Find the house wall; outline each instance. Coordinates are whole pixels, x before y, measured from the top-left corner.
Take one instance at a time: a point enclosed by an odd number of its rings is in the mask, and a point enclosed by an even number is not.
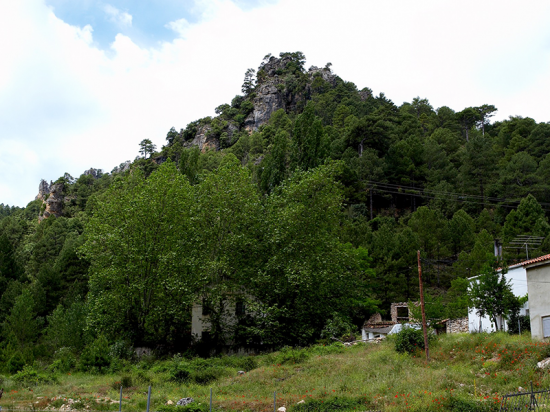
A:
[[[527,281],[529,296],[530,323],[531,325],[531,334],[534,339],[543,339],[542,318],[546,316],[550,316],[550,265],[539,265],[527,269]]]
[[[195,303],[192,308],[192,319],[191,332],[193,336],[198,339],[202,339],[202,333],[210,330],[211,325],[209,320],[210,316],[202,314],[202,304]],[[233,301],[225,302],[225,314],[224,319],[227,325],[235,324],[237,320],[236,315],[236,305]]]
[[[510,267],[508,271],[505,275],[506,279],[510,282],[512,291],[515,296],[520,297],[524,296],[528,293],[526,268],[520,265]],[[480,324],[480,317],[477,313],[477,308],[470,308],[468,314],[468,327],[470,332],[495,332],[495,328],[490,318],[486,316],[481,317],[481,327]],[[508,326],[505,320],[501,318],[497,318],[498,328],[504,323],[503,330],[508,330]],[[527,306],[520,309],[520,315],[525,315]],[[470,278],[474,281],[475,281],[475,278]],[[529,300],[531,300],[531,296],[529,296]]]

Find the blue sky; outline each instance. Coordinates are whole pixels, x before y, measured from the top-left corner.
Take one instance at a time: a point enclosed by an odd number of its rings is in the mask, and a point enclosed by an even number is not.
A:
[[[137,156],[141,139],[149,138],[160,148],[171,126],[179,130],[198,118],[214,115],[214,108],[239,94],[246,68],[257,68],[266,54],[301,50],[307,57],[306,67],[331,63],[333,71],[344,79],[385,94],[398,105],[418,97],[427,98],[434,107],[448,106],[457,111],[467,107],[493,103],[498,109],[494,121],[514,116],[532,117],[538,122],[549,122],[548,99],[550,87],[550,1],[536,0],[521,3],[514,0],[463,0],[454,2],[437,0],[210,0],[16,0],[0,2],[0,203],[24,206],[36,196],[40,179],[55,180],[66,172],[76,177],[91,167],[112,171],[113,167]]]
[[[83,27],[90,24],[93,29],[94,45],[104,50],[109,50],[109,45],[115,40],[115,36],[120,33],[131,37],[134,42],[142,47],[153,47],[162,42],[170,42],[176,38],[177,34],[167,26],[168,23],[182,18],[191,24],[197,24],[202,20],[205,7],[199,2],[192,0],[111,0],[106,1],[96,0],[46,0],[45,4],[53,8],[55,15],[62,20],[72,25]],[[233,2],[243,10],[251,10],[266,3],[259,0],[238,0]]]

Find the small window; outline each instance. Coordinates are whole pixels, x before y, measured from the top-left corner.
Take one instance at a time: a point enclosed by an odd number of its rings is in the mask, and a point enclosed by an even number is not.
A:
[[[543,330],[543,337],[545,338],[550,337],[550,316],[548,316],[542,318]]]
[[[525,316],[529,317],[530,316],[530,312],[529,309],[525,309]]]
[[[201,339],[202,343],[207,344],[209,344],[211,341],[211,335],[210,331],[203,331],[202,334]]]
[[[407,321],[409,320],[409,316],[408,307],[397,307],[397,317],[398,321]]]
[[[203,299],[202,304],[202,315],[205,316],[210,315],[211,313],[210,307],[206,299]]]
[[[245,304],[242,300],[238,300],[236,303],[236,316],[243,316],[245,313]]]

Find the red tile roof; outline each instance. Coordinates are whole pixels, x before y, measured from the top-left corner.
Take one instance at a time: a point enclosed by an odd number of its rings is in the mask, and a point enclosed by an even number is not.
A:
[[[550,260],[550,254],[546,254],[548,255],[544,255],[537,258],[531,259],[520,263],[524,266],[534,263],[542,262],[545,261]]]
[[[521,266],[526,266],[535,263],[543,262],[549,260],[550,260],[550,254],[548,254],[546,255],[540,256],[540,257],[524,261],[518,263],[513,265],[510,265],[509,268]]]

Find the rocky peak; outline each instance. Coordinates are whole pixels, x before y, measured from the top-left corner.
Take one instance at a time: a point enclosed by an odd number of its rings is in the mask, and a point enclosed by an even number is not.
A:
[[[64,182],[58,182],[60,183],[50,184],[49,191],[49,195],[42,200],[45,205],[45,209],[43,213],[39,218],[40,221],[53,215],[59,217],[63,215],[64,195],[63,196]]]
[[[103,174],[103,173],[102,169],[100,169],[90,168],[84,172],[84,175],[89,175],[96,179],[100,178]]]
[[[272,56],[260,66],[258,71],[264,71],[266,77],[260,76],[258,80],[259,84],[263,80],[267,78],[272,78],[281,74],[285,71],[288,65],[293,61],[292,57],[288,56],[277,58],[274,56]]]
[[[41,199],[40,200],[44,201],[47,196],[50,192],[50,184],[48,184],[48,182],[43,179],[42,178],[39,184],[39,190],[37,195],[35,198],[35,200]]]
[[[309,77],[314,78],[318,73],[322,78],[322,79],[332,85],[333,87],[336,86],[336,81],[337,77],[336,75],[332,73],[331,69],[327,67],[323,68],[319,68],[315,66],[311,66],[308,71]]]

